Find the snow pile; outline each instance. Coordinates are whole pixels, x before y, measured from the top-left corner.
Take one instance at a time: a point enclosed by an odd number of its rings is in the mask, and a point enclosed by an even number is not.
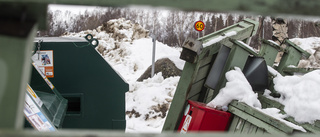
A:
[[[127,121],[127,132],[160,132],[164,123],[165,119],[164,119],[167,115],[168,110],[174,94],[177,84],[179,80],[179,77],[173,77],[165,79],[161,76],[161,71],[152,78],[147,79],[142,82],[138,82],[135,84],[133,84],[132,91],[129,91],[126,97],[126,103],[127,117],[132,119]]]
[[[101,26],[96,29],[83,31],[79,33],[71,33],[63,37],[83,37],[90,33],[99,40],[99,45],[96,49],[109,64],[126,80],[129,85],[129,90],[126,94],[126,117],[127,123],[126,132],[147,132],[160,133],[162,129],[170,104],[180,77],[170,77],[165,80],[160,72],[153,77],[140,82],[136,81],[152,63],[152,52],[153,44],[152,39],[147,36],[148,31],[143,29],[139,24],[134,24],[127,20],[121,19],[116,20],[112,20],[106,23],[108,25]],[[172,48],[160,42],[156,41],[156,52],[155,59],[168,58],[173,61],[178,68],[182,69],[185,62],[179,59],[181,48]]]
[[[295,121],[300,122],[298,123],[303,123],[307,122],[312,124],[316,120],[320,120],[320,108],[319,110],[320,102],[320,70],[315,70],[304,75],[300,77],[298,76],[287,76],[283,77],[279,75],[273,80],[275,85],[274,87],[276,91],[277,91],[281,94],[281,98],[278,100],[285,106],[284,111],[290,116],[294,117]]]
[[[112,34],[112,38],[113,38],[118,41],[122,41],[122,40],[127,42],[131,41],[135,39],[146,38],[149,36],[149,31],[143,28],[138,24],[137,23],[133,24],[130,20],[126,20],[123,18],[119,18],[121,19],[114,19],[107,22],[102,25],[101,30],[101,31],[105,31],[108,33]]]
[[[320,68],[320,38],[318,37],[312,37],[308,38],[294,38],[289,40],[291,41],[300,47],[305,50],[309,53],[312,55],[307,59],[300,60],[298,67],[301,68]]]
[[[236,67],[235,66],[235,70],[231,70],[226,73],[226,78],[228,82],[227,82],[225,87],[220,90],[218,94],[212,101],[207,104],[207,106],[215,108],[217,108],[217,106],[226,106],[233,100],[238,100],[239,102],[243,102],[252,107],[280,121],[293,128],[301,131],[306,132],[305,129],[300,126],[294,124],[283,119],[284,118],[288,116],[280,114],[280,110],[276,108],[271,108],[261,109],[261,104],[259,100],[258,99],[258,95],[253,91],[251,86],[245,77],[240,68]]]
[[[239,102],[243,102],[249,105],[249,106],[261,108],[261,104],[259,100],[257,99],[258,97],[257,93],[254,93],[251,86],[245,77],[240,68],[236,67],[235,66],[235,70],[231,70],[226,73],[226,78],[228,82],[227,82],[225,87],[220,90],[218,95],[210,102],[207,105],[211,107],[216,108],[216,106],[226,106],[233,100],[238,100]]]

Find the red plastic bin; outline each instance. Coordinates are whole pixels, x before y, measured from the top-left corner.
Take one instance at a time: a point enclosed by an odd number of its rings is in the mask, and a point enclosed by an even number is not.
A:
[[[228,112],[217,110],[206,106],[206,104],[194,101],[188,100],[188,104],[185,111],[184,115],[180,123],[178,130],[178,132],[182,133],[186,133],[190,131],[194,132],[201,131],[224,131],[228,130],[230,124],[232,119],[232,114]]]

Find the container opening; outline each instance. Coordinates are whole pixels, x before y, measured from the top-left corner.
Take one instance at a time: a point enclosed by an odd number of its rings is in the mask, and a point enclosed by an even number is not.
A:
[[[65,97],[68,101],[68,105],[66,114],[81,114],[81,98],[80,96],[78,97]]]

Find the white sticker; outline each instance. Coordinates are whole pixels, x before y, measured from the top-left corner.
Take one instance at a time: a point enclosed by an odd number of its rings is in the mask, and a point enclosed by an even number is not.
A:
[[[33,99],[32,101],[33,97],[32,99],[27,93],[25,97],[24,112],[25,116],[32,126],[38,130],[39,131],[54,131],[56,130],[54,126],[48,120],[38,107],[36,103],[35,104]]]
[[[186,116],[188,113],[190,108],[190,104],[188,104],[185,110],[184,115]]]
[[[187,115],[183,124],[182,128],[180,132],[180,134],[186,134],[188,130],[192,117],[189,115]]]
[[[32,63],[35,68],[45,81],[52,90],[54,89],[54,87],[52,83],[50,81],[42,72],[38,66],[34,63]]]

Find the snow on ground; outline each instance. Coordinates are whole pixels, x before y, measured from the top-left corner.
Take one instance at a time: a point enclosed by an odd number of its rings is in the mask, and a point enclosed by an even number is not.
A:
[[[231,70],[226,73],[226,78],[228,82],[227,82],[225,87],[221,89],[217,96],[210,102],[207,105],[211,107],[216,108],[216,106],[226,106],[233,100],[238,100],[239,102],[243,102],[249,105],[249,106],[261,108],[261,104],[259,100],[257,99],[258,97],[257,93],[254,93],[251,86],[247,80],[246,79],[240,68],[236,67],[235,66],[235,70]]]
[[[294,38],[289,40],[291,41],[297,45],[311,54],[312,55],[308,58],[310,59],[304,59],[300,61],[298,67],[303,68],[320,68],[320,37],[311,37],[307,38]]]
[[[303,123],[307,122],[312,124],[316,120],[320,120],[320,83],[320,70],[316,70],[306,74],[302,76],[284,76],[278,75],[274,80],[274,87],[276,91],[281,94],[281,98],[278,100],[285,106],[284,110],[288,115],[293,117],[298,122]]]
[[[102,30],[101,26],[94,30],[88,30],[77,33],[71,33],[63,37],[84,37],[89,33],[99,40],[99,44],[97,50],[105,59],[128,83],[130,87],[128,92],[126,94],[126,119],[127,121],[126,132],[141,133],[160,133],[162,129],[167,113],[180,77],[178,76],[165,79],[162,76],[161,72],[157,74],[152,78],[147,79],[140,82],[136,81],[152,63],[152,53],[153,43],[150,37],[145,37],[146,34],[134,34],[137,28],[139,32],[146,31],[137,27],[129,21],[122,19],[115,20],[112,20],[108,23],[113,26],[106,28],[114,33],[108,33]],[[179,59],[181,48],[172,48],[160,42],[156,41],[156,53],[155,60],[167,57],[174,62],[179,69],[182,69],[185,62]]]

